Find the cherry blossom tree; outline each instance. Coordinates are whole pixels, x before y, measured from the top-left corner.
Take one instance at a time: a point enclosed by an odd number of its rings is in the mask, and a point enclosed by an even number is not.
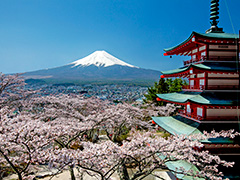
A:
[[[19,74],[11,75],[7,75],[0,73],[0,108],[4,107],[5,106],[15,106],[15,108],[17,104],[22,102],[20,100],[26,99],[26,98],[35,93],[37,92],[29,90],[28,90],[24,88],[26,83],[24,82],[24,78]],[[22,105],[17,105],[20,106]]]
[[[82,143],[88,141],[93,143],[97,142],[99,131],[105,131],[110,140],[121,145],[123,140],[127,137],[127,134],[131,128],[144,129],[152,129],[151,123],[142,120],[147,114],[148,110],[135,107],[126,103],[115,104],[109,101],[105,101],[95,98],[86,98],[76,95],[66,95],[62,94],[57,96],[53,96],[37,97],[30,99],[26,110],[31,113],[32,119],[38,119],[48,124],[51,128],[50,133],[55,143],[54,147],[58,147],[61,149],[68,149],[70,152],[78,149],[82,150],[83,146]],[[161,111],[165,113],[175,110],[174,106],[170,106]],[[73,180],[75,178],[73,172],[73,165],[67,163]],[[45,157],[41,157],[48,163],[50,155],[48,157],[44,152]],[[153,116],[160,108],[151,111]]]
[[[146,109],[141,109],[125,103],[114,104],[114,103],[94,98],[86,98],[75,95],[59,95],[57,96],[45,96],[36,97],[22,101],[22,105],[21,110],[18,110],[16,116],[8,117],[12,112],[0,113],[5,117],[1,117],[2,127],[2,147],[1,151],[2,155],[2,161],[9,165],[18,175],[20,180],[27,170],[31,163],[41,163],[50,162],[52,154],[46,155],[50,152],[56,152],[53,150],[58,149],[73,152],[83,150],[83,143],[88,142],[90,144],[96,140],[95,135],[96,130],[104,130],[111,141],[112,142],[118,142],[120,145],[127,136],[123,137],[123,135],[127,135],[128,131],[132,128],[141,128],[147,129],[152,128],[148,122],[142,120],[145,115],[146,117]],[[21,82],[16,80],[16,84],[12,90],[12,92],[16,91],[18,93],[18,87],[23,87],[24,83],[21,78]],[[67,165],[68,165],[73,179],[74,179],[73,168],[74,166],[66,161]],[[154,114],[161,111],[155,109],[150,112]],[[15,76],[10,80],[19,79],[19,77]],[[4,107],[8,107],[6,103]],[[44,148],[47,144],[48,148]],[[6,90],[8,87],[6,84]]]
[[[37,120],[32,120],[32,119],[28,112],[27,114],[21,112],[16,115],[10,110],[6,108],[2,108],[0,111],[0,164],[3,169],[11,169],[18,175],[18,179],[23,179],[23,176],[27,175],[30,166],[34,161],[39,163],[42,160],[38,159],[38,153],[39,153],[50,144],[51,139],[49,135],[49,126],[45,123],[41,121]],[[35,155],[36,159],[33,159]]]
[[[122,139],[119,141],[114,140],[110,135],[110,133],[118,133],[119,127],[131,127],[135,129],[139,126],[149,128],[149,123],[140,120],[146,112],[146,109],[141,109],[125,104],[119,104],[115,105],[107,102],[101,102],[101,104],[104,108],[94,109],[92,114],[90,108],[86,108],[91,112],[85,114],[90,114],[75,123],[83,123],[76,129],[89,130],[90,127],[106,129],[109,140],[98,143],[93,143],[79,137],[74,139],[77,140],[78,146],[76,145],[76,141],[71,141],[69,145],[73,145],[77,148],[71,148],[71,146],[65,146],[57,147],[47,152],[49,157],[48,161],[53,165],[60,168],[67,166],[71,166],[72,179],[75,179],[72,169],[77,166],[81,169],[102,179],[109,179],[114,172],[118,171],[121,179],[132,179],[143,178],[151,174],[157,169],[167,168],[166,163],[180,160],[184,160],[192,164],[196,164],[200,169],[199,174],[191,174],[191,172],[187,172],[183,169],[174,172],[176,173],[188,174],[190,176],[203,177],[220,178],[221,173],[216,173],[218,164],[225,166],[230,166],[234,165],[220,160],[218,156],[213,156],[206,152],[198,152],[195,147],[202,147],[202,144],[198,141],[206,138],[206,136],[186,137],[177,137],[179,136],[170,137],[167,140],[161,137],[158,137],[150,132],[146,133],[135,133],[126,139]],[[61,127],[64,125],[67,137],[71,133],[67,131],[73,127],[77,127],[77,124],[72,124],[69,126],[63,122],[69,122],[63,119],[59,120],[60,128],[53,128],[57,130],[56,138],[61,136]],[[149,112],[153,113],[170,114],[169,107],[175,109],[173,105],[167,105],[169,106],[162,109],[154,109]],[[133,168],[137,170],[131,178],[127,172],[127,168]],[[219,136],[224,134],[213,133],[207,137]],[[85,123],[91,124],[89,128],[83,127]],[[94,104],[95,100],[92,101],[90,107]],[[230,135],[235,136],[233,133],[226,133]],[[88,107],[86,102],[83,107]],[[69,101],[72,98],[68,97]],[[56,122],[56,119],[51,122]]]
[[[23,78],[19,74],[13,75],[5,75],[0,72],[0,161],[1,171],[10,168],[18,174],[20,180],[22,179],[22,175],[28,168],[30,164],[31,160],[31,154],[35,146],[32,146],[40,140],[35,139],[34,143],[29,137],[29,131],[32,131],[31,127],[36,127],[38,124],[32,125],[28,120],[28,115],[24,114],[21,115],[19,114],[27,99],[36,92],[24,89],[25,83]]]
[[[89,141],[93,143],[97,142],[99,130],[106,132],[111,141],[121,143],[122,139],[116,139],[124,134],[125,136],[132,126],[137,127],[144,127],[145,129],[151,127],[148,122],[141,121],[143,114],[141,109],[132,106],[125,103],[117,105],[109,101],[104,101],[94,98],[85,98],[81,96],[71,95],[60,95],[58,96],[51,96],[32,98],[27,109],[29,112],[33,113],[34,119],[40,119],[46,123],[52,128],[50,133],[58,147],[61,149],[68,149],[69,151],[73,149],[82,149],[82,142]],[[73,168],[72,164],[68,164],[72,179],[74,179]],[[50,161],[46,157],[50,157],[50,155],[45,157],[45,161]]]
[[[193,178],[222,179],[223,174],[218,171],[218,166],[232,167],[234,163],[221,160],[217,155],[212,155],[207,151],[200,151],[195,149],[204,146],[200,141],[210,137],[233,137],[240,134],[239,133],[227,132],[209,134],[185,137],[187,136],[173,136],[166,139],[149,132],[132,131],[131,136],[120,146],[110,140],[99,143],[93,143],[87,142],[83,143],[83,150],[56,149],[49,153],[53,156],[50,161],[52,165],[59,166],[63,166],[71,164],[72,166],[79,167],[90,175],[95,176],[99,179],[105,180],[106,179],[110,179],[114,172],[118,172],[119,178],[126,180],[142,179],[151,174],[161,179],[161,177],[153,172],[156,170],[168,169],[167,164],[179,161],[183,161],[195,165],[200,171],[193,172],[180,167],[177,169],[171,169],[169,170],[176,174],[182,174],[190,176]],[[130,169],[132,171],[129,175]]]
[[[1,104],[0,111],[0,163],[1,169],[10,168],[17,174],[19,179],[30,178],[29,171],[31,166],[48,163],[50,167],[58,167],[60,170],[68,166],[71,174],[72,180],[76,179],[73,170],[74,167],[78,167],[81,173],[87,173],[103,180],[111,178],[113,173],[119,174],[119,179],[142,179],[151,174],[158,176],[153,172],[158,169],[166,169],[168,163],[182,160],[195,165],[200,169],[197,173],[189,172],[181,168],[177,169],[169,169],[176,174],[185,174],[194,177],[200,177],[214,179],[221,179],[222,173],[218,171],[218,165],[231,166],[234,164],[222,160],[217,156],[212,155],[205,151],[196,150],[203,146],[201,140],[212,137],[229,137],[233,138],[239,134],[231,131],[225,132],[206,134],[203,136],[172,136],[167,139],[150,132],[153,128],[148,120],[142,121],[148,116],[157,115],[169,115],[175,111],[177,107],[170,104],[165,107],[159,107],[147,106],[143,108],[124,103],[115,104],[109,101],[105,101],[95,98],[87,98],[77,95],[71,95],[43,96],[27,98],[30,93],[22,89],[24,82],[18,75],[9,77],[1,74],[0,100]],[[98,139],[99,132],[103,134],[105,132],[108,139],[103,141]],[[127,170],[133,170],[132,174]]]
[[[87,126],[92,128],[86,128],[85,134],[87,138],[92,139],[94,135],[98,134],[98,130],[105,131],[110,140],[121,143],[123,136],[133,127],[140,129],[152,129],[151,124],[148,119],[147,121],[142,121],[148,117],[159,114],[164,115],[168,115],[176,110],[176,106],[168,104],[166,107],[158,107],[154,108],[150,106],[146,109],[147,108],[136,107],[130,104],[125,103],[121,103],[115,104],[107,100],[103,101],[97,98],[85,98],[81,96],[77,95],[66,95],[62,94],[57,96],[51,96],[32,98],[30,103],[28,103],[32,106],[28,108],[37,116],[34,118],[41,118],[45,121],[56,120],[60,118],[68,122],[75,120],[83,125],[80,126],[84,127]]]

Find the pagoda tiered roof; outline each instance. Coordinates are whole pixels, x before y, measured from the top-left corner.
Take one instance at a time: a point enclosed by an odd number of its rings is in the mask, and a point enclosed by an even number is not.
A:
[[[165,75],[167,77],[184,76],[190,74],[189,71],[192,67],[193,68],[206,71],[213,71],[230,72],[237,72],[240,68],[235,65],[237,64],[233,63],[229,63],[211,62],[204,62],[200,64],[192,64],[187,67],[184,67],[172,70],[165,71],[161,71],[161,73]]]
[[[205,121],[201,121],[197,122],[190,119],[182,116],[180,115],[175,115],[177,116],[156,117],[152,117],[153,121],[158,125],[169,133],[173,135],[188,135],[186,136],[198,134],[203,134],[203,131],[212,131],[214,128],[216,131],[227,130],[232,129],[238,125],[237,123],[230,123],[226,122],[222,123],[216,123],[216,121],[212,122]],[[225,144],[230,143],[234,143],[234,140],[227,138],[212,138],[201,142],[211,144],[223,143]]]
[[[157,124],[168,132],[173,135],[189,135],[198,134],[202,134],[202,132],[198,130],[199,124],[199,123],[192,121],[189,125],[190,120],[189,122],[186,118],[179,116],[171,116],[167,117],[152,117],[152,118],[156,124]],[[184,123],[184,118],[186,122],[187,121],[188,121],[188,125],[185,121]]]
[[[237,34],[223,33],[201,33],[195,32],[193,31],[191,35],[184,41],[176,46],[164,49],[165,52],[167,52],[163,54],[166,56],[171,55],[188,55],[190,54],[192,49],[196,47],[197,44],[213,43],[217,43],[232,44],[236,43],[235,40],[239,38],[239,35]]]
[[[240,103],[237,98],[239,96],[239,92],[194,92],[186,91],[182,91],[180,92],[171,93],[163,94],[157,94],[158,97],[162,100],[168,102],[182,104],[182,105],[187,103],[188,102],[192,102],[198,104],[207,105],[232,106],[236,106],[240,104]]]

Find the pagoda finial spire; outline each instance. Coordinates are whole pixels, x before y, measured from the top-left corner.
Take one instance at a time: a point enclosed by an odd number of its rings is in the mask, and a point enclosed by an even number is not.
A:
[[[212,27],[205,32],[208,33],[223,33],[223,28],[218,28],[218,26],[217,26],[219,22],[220,21],[216,21],[219,19],[219,0],[211,0],[210,18],[211,22],[210,21],[211,26]]]
[[[210,22],[212,26],[218,26],[216,25],[220,22],[216,20],[219,19],[219,15],[218,17],[219,11],[219,0],[211,0],[211,7],[210,12],[211,10],[210,16],[210,20],[212,20],[212,22]]]

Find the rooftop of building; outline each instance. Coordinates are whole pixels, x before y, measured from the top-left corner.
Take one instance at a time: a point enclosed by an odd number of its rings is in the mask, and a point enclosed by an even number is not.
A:
[[[175,103],[183,103],[192,102],[197,104],[206,105],[211,105],[230,106],[239,105],[240,103],[238,99],[239,93],[240,92],[196,92],[186,91],[183,91],[179,92],[163,94],[157,94],[157,95],[160,99]]]
[[[236,71],[240,69],[240,67],[236,66],[236,63],[231,63],[215,62],[204,62],[200,64],[191,64],[187,67],[182,67],[177,69],[165,71],[161,71],[162,74],[167,75],[181,73],[187,71],[191,68],[201,69],[203,70],[220,71]]]
[[[165,52],[168,52],[173,50],[187,43],[187,42],[191,41],[194,36],[197,37],[201,37],[207,39],[217,39],[224,40],[228,39],[230,40],[234,40],[239,38],[239,34],[223,33],[225,32],[221,33],[214,33],[216,32],[208,33],[200,33],[193,31],[191,34],[186,40],[179,44],[175,46],[168,48],[164,49]]]

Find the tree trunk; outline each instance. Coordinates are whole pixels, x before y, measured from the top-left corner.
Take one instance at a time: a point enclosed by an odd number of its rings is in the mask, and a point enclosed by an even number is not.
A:
[[[119,166],[118,171],[118,173],[120,180],[130,180],[128,172],[126,167],[125,164],[121,164],[123,165]]]
[[[22,176],[21,173],[17,173],[18,177],[19,180],[22,180]]]
[[[74,173],[74,171],[73,166],[69,166],[70,176],[71,174],[71,180],[76,180]]]

